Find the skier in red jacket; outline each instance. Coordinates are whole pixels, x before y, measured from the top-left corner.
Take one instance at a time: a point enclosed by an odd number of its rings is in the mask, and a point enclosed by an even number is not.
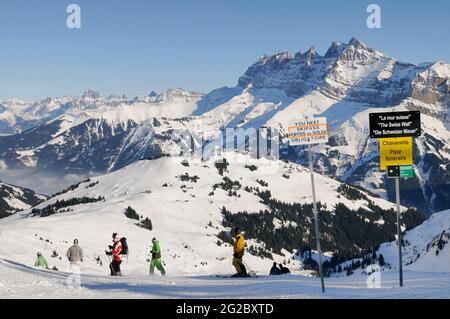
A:
[[[113,256],[113,259],[110,265],[111,275],[112,276],[121,276],[121,272],[120,265],[122,262],[122,258],[121,260],[120,254],[122,250],[122,245],[120,239],[120,238],[117,233],[113,233],[112,238],[113,236],[113,245],[109,246],[110,250],[110,251],[105,253],[108,255]]]

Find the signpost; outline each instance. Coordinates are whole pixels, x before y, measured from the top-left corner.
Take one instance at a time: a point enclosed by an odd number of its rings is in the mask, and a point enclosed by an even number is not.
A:
[[[305,119],[307,120],[297,121],[293,123],[288,126],[288,136],[290,140],[290,145],[304,145],[324,143],[328,143],[328,129],[327,122],[325,117],[319,117],[321,118]]]
[[[404,112],[395,112],[369,113],[370,135],[371,138],[380,138],[403,137],[416,137],[421,135],[421,130],[420,111],[408,111]]]
[[[387,170],[387,174],[388,178],[393,178],[400,177],[400,166],[388,166]]]
[[[413,166],[411,165],[403,165],[399,167],[400,178],[410,178],[414,177],[414,173]]]
[[[400,204],[400,178],[409,178],[414,176],[412,165],[413,164],[412,153],[412,137],[420,136],[421,130],[420,111],[408,111],[406,112],[395,112],[369,113],[370,135],[371,138],[379,138],[380,156],[380,170],[383,171],[387,169],[387,177],[395,179],[396,200],[397,222],[397,237],[399,261],[399,286],[403,287],[402,250],[402,244]]]
[[[412,137],[403,137],[401,138],[383,138],[379,139],[380,157],[380,170],[382,171],[386,170],[387,166],[402,165],[413,165],[412,152]]]
[[[396,166],[388,166],[387,171],[388,177],[390,178],[394,178],[398,177],[399,178],[403,178],[407,179],[408,178],[412,178],[414,175],[413,165],[398,165]]]
[[[398,253],[399,261],[398,259],[399,265],[399,286],[403,288],[403,281],[402,250],[402,239],[401,228],[400,221],[401,223],[400,204],[400,194],[399,177],[395,178],[396,199],[397,221],[397,233]]]
[[[318,118],[315,118],[298,121],[288,125],[288,136],[290,141],[290,145],[308,145],[308,151],[309,167],[311,180],[313,203],[313,207],[317,248],[319,260],[318,263],[321,282],[322,293],[325,293],[324,277],[322,263],[322,255],[320,239],[320,233],[316,200],[315,185],[313,167],[313,163],[312,144],[327,143],[328,141],[328,129],[327,122],[325,117]]]

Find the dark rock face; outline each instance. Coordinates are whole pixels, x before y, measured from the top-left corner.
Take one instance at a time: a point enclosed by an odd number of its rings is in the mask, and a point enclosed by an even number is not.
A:
[[[105,172],[123,167],[135,161],[145,158],[160,157],[162,153],[157,144],[157,137],[153,141],[156,145],[144,143],[140,140],[132,139],[138,125],[131,121],[121,125],[112,126],[104,121],[95,119],[90,119],[77,126],[73,127],[61,134],[53,137],[58,132],[61,122],[57,121],[45,126],[40,127],[15,135],[0,137],[0,145],[4,151],[0,153],[2,159],[9,168],[26,168],[31,161],[34,168],[55,172],[70,173]],[[30,155],[26,150],[33,150]],[[151,129],[146,134],[152,134]]]
[[[395,105],[407,97],[411,97],[429,103],[444,99],[448,100],[450,81],[446,78],[441,77],[430,69],[433,64],[426,64],[418,66],[399,62],[386,56],[380,52],[371,49],[356,39],[352,39],[348,44],[333,43],[325,55],[321,57],[312,47],[304,54],[299,52],[292,58],[290,54],[286,52],[278,53],[271,56],[265,56],[249,68],[239,80],[237,85],[245,87],[250,84],[256,88],[275,88],[283,90],[290,96],[299,97],[311,90],[318,89],[325,95],[336,98],[345,98],[350,101],[359,102],[380,107]],[[364,68],[372,71],[362,78],[357,75],[356,71]]]

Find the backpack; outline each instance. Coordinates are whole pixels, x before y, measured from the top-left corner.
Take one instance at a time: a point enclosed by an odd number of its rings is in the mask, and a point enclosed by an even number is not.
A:
[[[120,253],[120,255],[128,255],[129,251],[129,249],[126,238],[124,237],[120,239],[121,245],[122,245],[122,249]]]

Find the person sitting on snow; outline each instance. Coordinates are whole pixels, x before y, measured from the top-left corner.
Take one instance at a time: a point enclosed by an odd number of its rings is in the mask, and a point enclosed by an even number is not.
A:
[[[41,267],[47,269],[49,269],[47,261],[45,259],[39,251],[37,254],[37,258],[34,265],[36,267]]]
[[[281,271],[281,274],[290,274],[290,270],[286,267],[284,267],[280,262],[279,266]]]
[[[274,262],[269,274],[272,275],[281,275],[282,273],[281,269],[277,267],[277,266],[276,262]]]

